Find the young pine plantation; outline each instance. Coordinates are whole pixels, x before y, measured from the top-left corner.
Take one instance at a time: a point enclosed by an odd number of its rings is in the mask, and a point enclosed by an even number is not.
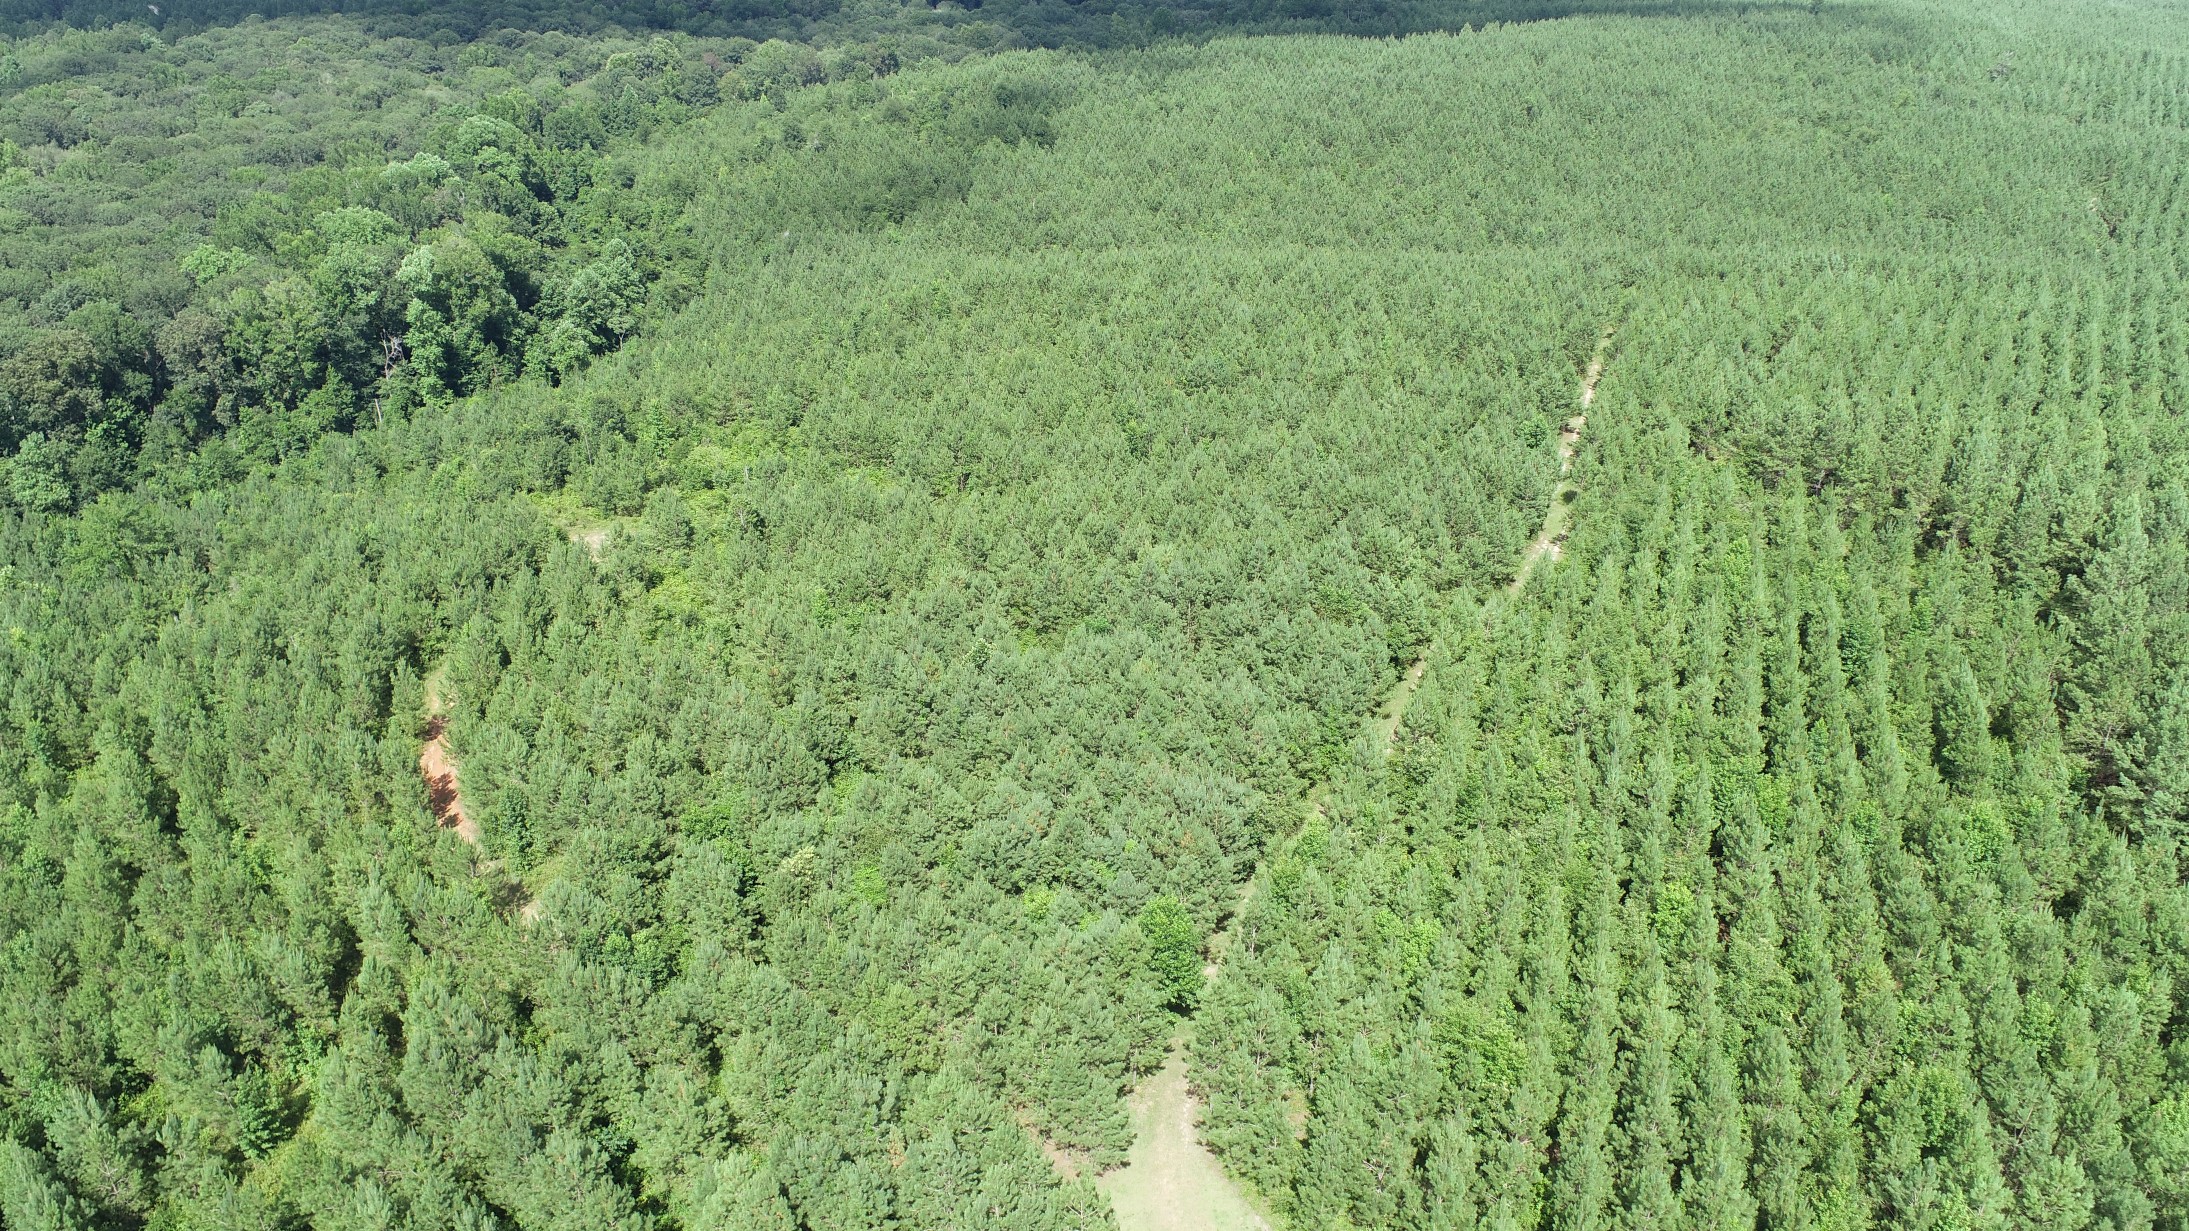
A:
[[[2155,0],[1823,2],[1386,13],[1409,36],[1217,32],[1105,49],[800,44],[591,34],[502,43],[449,77],[441,129],[339,112],[378,143],[234,189],[144,170],[118,136],[88,154],[22,142],[0,191],[0,427],[0,1226],[24,1228],[798,1231],[1211,1226],[1528,1231],[2189,1231],[2189,281],[2189,17]],[[1233,14],[1242,29],[1352,28],[1362,14]],[[294,17],[175,40],[276,39],[347,19]],[[114,212],[151,198],[194,202],[158,231]],[[65,217],[113,255],[78,269]]]

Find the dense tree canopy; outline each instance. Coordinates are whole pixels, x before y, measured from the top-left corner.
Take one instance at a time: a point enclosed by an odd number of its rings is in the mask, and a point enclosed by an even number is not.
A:
[[[161,36],[56,30],[14,45],[12,211],[0,350],[0,1218],[8,1228],[1071,1228],[1115,1225],[1094,1175],[1126,1157],[1124,1095],[1189,1021],[1207,1142],[1287,1227],[2183,1228],[2189,1201],[2189,514],[2180,127],[2189,25],[2162,8],[2073,4],[1642,10],[1390,40],[1290,35],[1098,52],[568,33],[438,44],[322,16]],[[1560,548],[1510,585],[1560,481],[1559,435],[1592,357],[1602,360]],[[1387,751],[1365,718],[1419,656],[1428,670]],[[146,95],[200,118],[144,133]],[[267,73],[221,121],[222,81]]]
[[[178,482],[218,481],[240,465],[286,457],[319,437],[532,373],[557,381],[689,298],[705,268],[689,232],[672,224],[683,201],[634,189],[621,155],[720,106],[768,100],[809,82],[892,72],[895,53],[868,43],[822,54],[781,43],[516,35],[446,50],[408,39],[368,37],[347,21],[319,20],[227,28],[168,44],[143,26],[55,32],[16,44],[5,61],[0,225],[11,231],[0,264],[0,452],[21,454],[16,481],[25,502],[59,510],[164,469]]]

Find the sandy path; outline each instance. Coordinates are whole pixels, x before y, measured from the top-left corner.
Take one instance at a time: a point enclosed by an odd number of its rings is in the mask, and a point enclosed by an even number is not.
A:
[[[426,683],[426,705],[429,715],[425,733],[427,737],[419,755],[419,770],[427,788],[429,807],[442,828],[451,830],[473,847],[480,846],[481,834],[478,824],[466,812],[461,794],[459,772],[447,740],[447,705],[441,682],[437,674]]]
[[[1386,756],[1390,754],[1392,741],[1408,707],[1426,672],[1429,661],[1425,652],[1410,665],[1380,709],[1371,729],[1377,743],[1381,745]]]
[[[1175,1045],[1164,1066],[1138,1086],[1128,1102],[1135,1138],[1126,1167],[1098,1178],[1098,1186],[1109,1196],[1121,1227],[1139,1231],[1270,1231],[1270,1223],[1251,1206],[1197,1137],[1198,1103],[1191,1092],[1182,1050]]]
[[[1198,1137],[1199,1102],[1190,1088],[1184,1056],[1186,1030],[1172,1041],[1165,1066],[1137,1085],[1127,1104],[1136,1136],[1125,1167],[1098,1177],[1098,1184],[1110,1197],[1122,1231],[1268,1231],[1269,1225]],[[1508,593],[1520,592],[1538,560],[1560,555],[1578,488],[1570,478],[1589,409],[1601,379],[1613,330],[1606,328],[1582,377],[1579,394],[1580,410],[1563,425],[1559,434],[1560,477],[1541,528],[1525,549]],[[1378,709],[1368,728],[1386,755],[1425,674],[1433,644],[1411,663]],[[1258,867],[1237,895],[1229,915],[1210,940],[1204,978],[1218,979],[1236,925],[1264,877],[1266,868]],[[1313,799],[1313,814],[1326,815],[1327,785]]]
[[[1546,558],[1555,561],[1561,556],[1570,527],[1572,501],[1578,496],[1578,488],[1571,478],[1580,438],[1587,421],[1586,411],[1592,404],[1603,373],[1605,356],[1613,332],[1607,329],[1601,336],[1582,379],[1579,400],[1582,411],[1566,421],[1559,433],[1560,480],[1553,490],[1551,502],[1539,532],[1524,549],[1519,566],[1508,589],[1515,594],[1522,589],[1537,563]]]

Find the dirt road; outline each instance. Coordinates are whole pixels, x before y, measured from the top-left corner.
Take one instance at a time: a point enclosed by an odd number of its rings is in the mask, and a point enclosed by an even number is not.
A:
[[[1198,1137],[1199,1102],[1192,1091],[1184,1058],[1190,1024],[1172,1042],[1165,1065],[1138,1085],[1127,1102],[1136,1136],[1126,1166],[1098,1178],[1098,1184],[1110,1197],[1122,1231],[1268,1231],[1269,1224]],[[1605,329],[1581,379],[1578,412],[1559,431],[1560,477],[1541,528],[1525,549],[1508,593],[1519,593],[1539,560],[1560,556],[1578,489],[1570,478],[1590,407],[1603,374],[1612,329]],[[1368,727],[1386,755],[1426,672],[1433,645],[1403,672]],[[1266,873],[1259,867],[1242,888],[1223,927],[1211,938],[1204,978],[1218,979],[1234,927]],[[1327,786],[1313,798],[1313,814],[1326,814]]]

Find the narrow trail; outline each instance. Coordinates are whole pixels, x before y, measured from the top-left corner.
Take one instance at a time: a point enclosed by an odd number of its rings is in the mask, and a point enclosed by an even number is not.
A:
[[[1270,1231],[1272,1223],[1252,1202],[1198,1137],[1200,1101],[1192,1089],[1185,1059],[1191,1036],[1190,1019],[1171,1040],[1164,1066],[1137,1085],[1127,1102],[1135,1137],[1126,1166],[1097,1177],[1097,1185],[1110,1196],[1122,1231]],[[1559,430],[1559,477],[1541,528],[1524,550],[1506,594],[1518,595],[1541,560],[1561,557],[1578,488],[1571,478],[1587,416],[1605,369],[1613,328],[1606,327],[1580,380],[1579,409]],[[1433,641],[1406,669],[1369,722],[1368,731],[1387,757],[1437,646]],[[1258,866],[1240,890],[1227,917],[1209,942],[1204,978],[1212,982],[1219,978],[1239,920],[1267,876],[1266,864]],[[1326,817],[1329,783],[1312,797],[1312,815]]]
[[[427,792],[428,805],[440,827],[453,832],[475,852],[482,851],[482,832],[476,820],[466,810],[461,790],[459,766],[448,743],[449,704],[442,672],[438,669],[425,681],[426,726],[418,764]],[[521,886],[504,876],[505,866],[498,858],[475,862],[476,873],[498,879],[498,897],[506,908],[514,905],[518,916],[526,925],[537,920],[542,909],[539,900],[525,895]]]
[[[429,806],[441,827],[452,831],[475,849],[481,844],[481,832],[477,822],[468,815],[462,799],[458,767],[451,752],[447,738],[448,708],[443,682],[437,672],[426,681],[426,707],[428,714],[424,743],[419,756],[419,770],[427,788]]]
[[[1581,410],[1566,421],[1559,434],[1560,481],[1554,488],[1549,508],[1541,527],[1524,551],[1508,592],[1518,594],[1538,562],[1546,558],[1555,561],[1560,558],[1570,527],[1571,503],[1579,491],[1571,477],[1580,437],[1587,423],[1586,411],[1592,405],[1613,331],[1607,329],[1601,336],[1582,379],[1579,400]]]

